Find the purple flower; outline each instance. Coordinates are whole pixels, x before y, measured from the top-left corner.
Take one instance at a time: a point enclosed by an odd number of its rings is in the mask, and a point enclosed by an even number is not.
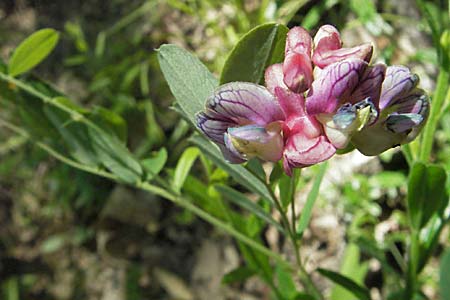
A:
[[[281,159],[283,150],[282,126],[281,122],[284,118],[284,114],[274,96],[264,87],[256,84],[244,82],[231,82],[218,87],[207,101],[205,111],[197,114],[197,126],[202,132],[219,146],[225,158],[232,163],[241,163],[253,157],[258,157],[263,160],[276,162]]]
[[[309,91],[306,101],[306,108],[308,113],[315,116],[324,126],[325,133],[332,144],[339,149],[345,148],[349,142],[353,134],[361,130],[366,126],[372,124],[377,120],[379,112],[378,107],[382,82],[384,77],[386,67],[382,64],[378,64],[371,66],[363,60],[356,58],[352,58],[336,62],[324,68],[320,73],[319,77],[315,78]]]
[[[366,155],[377,155],[390,148],[412,141],[419,133],[425,123],[429,113],[429,100],[425,92],[417,86],[419,79],[417,75],[410,72],[408,68],[401,66],[389,66],[386,71],[386,75],[382,87],[379,103],[380,115],[375,123],[365,128],[353,136],[351,141],[359,151]]]

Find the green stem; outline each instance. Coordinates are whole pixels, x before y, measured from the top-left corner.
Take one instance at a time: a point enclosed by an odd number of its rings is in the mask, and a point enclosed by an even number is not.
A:
[[[405,300],[409,300],[413,299],[413,297],[417,289],[417,269],[420,255],[419,242],[419,232],[414,228],[411,235],[411,239],[409,253],[408,268],[406,285],[404,297]]]
[[[411,148],[410,144],[405,144],[401,146],[401,149],[406,160],[409,166],[411,167],[414,161],[414,159]]]
[[[440,118],[446,96],[447,91],[450,77],[448,70],[441,69],[437,80],[437,84],[435,92],[432,100],[431,107],[430,115],[424,130],[421,146],[419,159],[423,162],[427,162],[429,160],[432,148],[434,135],[436,129]]]
[[[283,210],[281,204],[273,193],[272,189],[266,184],[267,187],[270,192],[273,199],[276,207],[280,214],[282,223],[284,226],[294,248],[295,258],[299,273],[298,273],[300,280],[304,286],[308,293],[312,294],[315,299],[324,299],[320,291],[312,280],[310,275],[306,270],[302,262],[300,255],[300,251],[295,232],[295,226],[291,228],[287,216],[287,212]],[[299,176],[295,176],[295,174],[293,174],[290,184],[291,186],[288,188],[295,189]],[[291,203],[294,202],[295,193],[291,193]]]

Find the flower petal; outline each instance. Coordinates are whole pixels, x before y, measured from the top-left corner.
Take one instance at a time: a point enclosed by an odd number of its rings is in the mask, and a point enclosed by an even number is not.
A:
[[[227,135],[225,133],[224,138],[225,145],[218,145],[226,161],[230,163],[237,164],[245,162],[246,160],[234,147],[234,146],[229,139]]]
[[[394,114],[389,116],[386,121],[386,125],[387,129],[395,133],[402,133],[412,129],[414,127],[418,126],[423,122],[424,118],[422,115],[409,113],[410,114]]]
[[[228,129],[227,137],[231,142],[236,150],[245,158],[249,159],[255,156],[265,161],[270,161],[275,162],[281,159],[283,151],[283,138],[281,134],[281,122],[274,122],[265,127],[254,125],[250,125],[232,128]]]
[[[310,57],[303,53],[296,53],[292,52],[286,54],[283,64],[284,83],[293,91],[297,93],[301,93],[305,91],[310,87],[313,80],[313,71],[311,62]]]
[[[294,128],[298,128],[299,124],[302,124],[300,128],[305,136],[310,137],[316,137],[322,134],[321,124],[312,116],[307,115],[305,108],[305,102],[304,98],[301,94],[297,94],[281,88],[275,88],[275,94],[285,115],[285,137],[289,136]]]
[[[236,124],[230,120],[222,118],[215,113],[211,111],[208,112],[202,112],[198,113],[196,117],[197,121],[197,127],[210,139],[215,142],[219,144],[224,144],[224,134],[230,126],[235,126]]]
[[[395,104],[398,99],[401,99],[410,94],[412,90],[416,87],[419,81],[419,77],[415,74],[411,73],[409,69],[405,67],[401,66],[391,66],[386,69],[386,73],[384,81],[382,85],[382,89],[381,93],[379,106],[381,110],[382,110],[388,106]]]
[[[357,59],[349,59],[328,66],[321,72],[321,76],[317,78],[313,82],[306,101],[307,112],[313,115],[323,113],[333,113],[339,105],[342,99],[348,99],[351,93],[358,85],[367,67],[367,63],[365,61]]]
[[[268,67],[265,72],[265,84],[270,93],[274,95],[275,93],[275,89],[276,87],[280,87],[286,89],[288,89],[283,80],[284,75],[283,74],[283,66],[280,62],[279,64],[275,64]]]
[[[334,26],[328,24],[320,27],[316,34],[314,38],[315,52],[318,51],[327,52],[327,51],[340,49],[342,47],[342,43],[339,32]]]
[[[374,106],[368,98],[354,105],[347,103],[340,107],[335,114],[322,114],[318,115],[318,119],[324,126],[324,130],[328,140],[332,143],[335,148],[342,149],[347,146],[353,134],[359,131],[367,125],[373,117],[371,117],[373,113],[377,114]]]
[[[338,31],[333,25],[323,25],[318,31],[314,38],[315,49],[312,58],[314,64],[320,68],[324,68],[333,63],[347,59],[354,58],[364,60],[369,62],[372,55],[373,48],[371,44],[364,44],[351,48],[342,48],[342,42]]]
[[[290,176],[292,173],[292,168],[299,168],[309,166],[326,160],[335,154],[336,150],[333,146],[327,139],[325,136],[319,136],[315,138],[308,138],[301,134],[296,134],[291,136],[285,147],[284,154],[283,153],[284,160],[283,165],[286,173]]]
[[[314,64],[320,68],[324,68],[329,65],[333,63],[341,61],[347,59],[360,59],[369,62],[373,51],[373,47],[370,43],[366,43],[361,45],[350,48],[342,48],[335,50],[324,51],[316,48],[313,55],[312,59]]]
[[[256,84],[245,82],[232,82],[223,85],[216,89],[213,95],[207,101],[207,110],[213,111],[219,116],[224,119],[231,120],[238,125],[253,124],[264,125],[283,118],[283,114],[277,102],[272,94],[264,87]]]
[[[287,36],[286,43],[285,54],[289,54],[291,52],[299,53],[300,54],[304,54],[308,57],[311,57],[312,45],[313,41],[308,31],[301,27],[297,26],[289,30]]]
[[[350,103],[356,103],[364,99],[369,98],[378,115],[379,110],[378,110],[382,84],[384,79],[386,68],[385,64],[377,64],[367,68],[358,85],[356,89],[352,93],[350,97],[351,99]],[[376,121],[376,117],[370,122],[372,123]]]

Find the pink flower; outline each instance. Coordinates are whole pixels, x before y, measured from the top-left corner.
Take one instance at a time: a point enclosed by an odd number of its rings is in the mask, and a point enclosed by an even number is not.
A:
[[[336,62],[348,59],[358,59],[369,62],[371,58],[373,48],[370,43],[363,44],[352,48],[342,48],[342,43],[339,33],[336,28],[330,25],[324,25],[318,31],[313,40],[307,31],[300,27],[294,27],[288,32],[285,50],[285,59],[282,64],[283,68],[283,80],[287,87],[294,92],[301,93],[309,89],[314,79],[314,73],[318,73],[322,69]]]
[[[271,66],[267,69],[265,74],[266,84],[268,88],[276,97],[284,114],[285,118],[283,124],[284,149],[283,152],[283,164],[285,171],[290,176],[292,172],[292,168],[309,166],[326,160],[335,154],[336,150],[334,146],[330,143],[324,133],[322,126],[315,118],[307,113],[305,107],[305,100],[303,95],[290,91],[285,85],[283,81],[283,72],[281,64]]]

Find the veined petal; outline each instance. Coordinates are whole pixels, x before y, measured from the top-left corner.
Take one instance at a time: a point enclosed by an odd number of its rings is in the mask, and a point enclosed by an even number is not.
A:
[[[326,24],[320,27],[316,34],[314,38],[315,51],[326,52],[332,50],[336,50],[342,48],[342,43],[339,32],[334,26]]]
[[[369,62],[373,51],[373,47],[370,43],[366,43],[361,45],[350,48],[342,48],[334,50],[330,50],[326,51],[316,48],[313,55],[312,59],[314,64],[320,68],[324,68],[329,65],[333,63],[352,58],[359,59]]]
[[[265,87],[256,84],[245,82],[232,82],[223,85],[217,88],[212,96],[206,102],[207,110],[211,110],[224,119],[231,120],[236,124],[242,125],[253,124],[263,125],[283,119],[283,114],[275,98]]]
[[[319,136],[315,138],[308,138],[299,133],[290,137],[286,144],[283,156],[284,158],[283,165],[286,173],[290,176],[292,173],[292,168],[299,168],[309,166],[326,160],[335,154],[336,150],[333,146],[327,139],[325,136]]]
[[[338,31],[333,25],[323,25],[318,31],[314,38],[315,49],[312,58],[314,64],[320,68],[324,68],[333,63],[347,59],[354,58],[364,60],[368,62],[370,61],[373,49],[372,44],[364,44],[350,48],[342,48],[342,42]]]
[[[316,78],[313,82],[306,101],[306,108],[308,113],[314,115],[322,113],[333,113],[339,105],[342,99],[348,99],[351,93],[358,85],[367,67],[367,63],[365,61],[358,59],[349,59],[327,66],[323,71],[320,78]]]
[[[222,118],[213,112],[201,112],[196,115],[197,123],[197,127],[209,138],[213,141],[220,144],[224,144],[223,136],[226,131],[228,127],[236,125],[232,122],[233,121]]]
[[[319,122],[312,116],[307,115],[305,108],[305,101],[303,96],[281,88],[275,88],[275,94],[285,115],[285,137],[288,137],[290,134],[295,133],[296,130],[301,130],[304,135],[308,137],[316,137],[322,134],[322,128]]]
[[[281,134],[281,122],[274,122],[264,127],[254,125],[250,125],[232,128],[229,128],[227,134],[227,139],[229,139],[234,147],[242,157],[249,159],[255,156],[263,160],[275,162],[281,159],[283,151],[283,138]]]
[[[386,69],[386,73],[385,78],[382,85],[382,89],[381,93],[379,106],[381,110],[396,103],[397,100],[404,98],[416,87],[419,81],[419,77],[415,74],[411,73],[409,69],[405,67],[401,66],[391,66]]]
[[[385,75],[386,70],[386,66],[383,64],[377,64],[367,68],[362,77],[356,89],[352,93],[350,97],[350,103],[356,103],[364,99],[370,98],[372,104],[378,115],[379,111],[379,102],[381,91],[381,89]],[[375,122],[377,118],[371,119],[371,123]]]
[[[237,164],[245,162],[246,160],[234,147],[227,135],[228,134],[224,134],[224,140],[225,144],[223,145],[220,144],[218,145],[226,161],[230,163]]]

